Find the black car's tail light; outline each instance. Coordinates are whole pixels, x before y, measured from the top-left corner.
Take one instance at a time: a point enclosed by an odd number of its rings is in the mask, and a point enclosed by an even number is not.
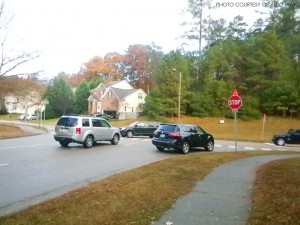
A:
[[[174,132],[170,133],[169,132],[169,137],[180,137],[181,136],[180,133]]]

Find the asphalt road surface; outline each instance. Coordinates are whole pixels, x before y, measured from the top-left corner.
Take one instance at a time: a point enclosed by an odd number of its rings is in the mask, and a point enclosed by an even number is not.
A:
[[[169,152],[160,152],[153,146],[149,137],[122,138],[117,146],[112,145],[108,142],[98,143],[91,149],[86,149],[77,144],[71,144],[66,148],[60,146],[58,142],[54,141],[51,129],[50,132],[30,137],[0,140],[0,216],[11,213],[37,203],[60,195],[69,191],[86,185],[94,181],[102,179],[112,174],[127,170],[170,157],[179,153]],[[281,151],[292,150],[299,150],[299,146],[294,146],[278,147],[269,143],[237,142],[237,151],[262,150],[277,150]],[[229,152],[235,151],[235,142],[231,141],[220,141],[216,140],[214,152]]]

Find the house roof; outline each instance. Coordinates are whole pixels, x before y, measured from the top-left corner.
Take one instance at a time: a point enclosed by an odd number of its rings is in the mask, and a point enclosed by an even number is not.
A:
[[[111,87],[110,89],[115,93],[118,99],[122,99],[135,92],[139,90],[135,89],[123,89]]]
[[[111,81],[113,82],[106,83],[102,83],[105,88],[108,88],[122,81]]]

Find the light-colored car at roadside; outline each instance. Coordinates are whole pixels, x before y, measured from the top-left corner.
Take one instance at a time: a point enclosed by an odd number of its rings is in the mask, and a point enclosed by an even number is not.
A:
[[[20,120],[26,120],[24,119],[29,120],[37,120],[38,118],[39,117],[35,114],[28,114],[26,117],[26,114],[22,114],[17,118]]]
[[[82,144],[85,148],[89,148],[93,146],[97,141],[110,141],[112,145],[117,145],[119,141],[121,136],[119,128],[113,127],[109,122],[102,118],[87,116],[62,116],[58,121],[55,127],[54,139],[59,142],[63,146],[67,146],[71,143],[75,143]]]

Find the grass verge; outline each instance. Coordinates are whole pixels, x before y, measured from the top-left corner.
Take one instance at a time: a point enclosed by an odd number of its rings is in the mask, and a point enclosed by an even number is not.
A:
[[[12,125],[0,124],[0,139],[14,138],[18,137],[22,137],[31,135],[31,133],[27,132],[24,131],[17,126]]]
[[[266,164],[259,168],[254,185],[252,195],[253,202],[252,203],[252,208],[248,225],[274,224],[287,225],[300,225],[300,177],[299,173],[300,169],[300,158],[294,158],[292,159],[287,159],[279,160]]]
[[[175,156],[169,159],[160,161],[135,169],[111,176],[98,182],[93,183],[86,187],[73,191],[55,199],[47,201],[10,216],[0,217],[0,224],[5,225],[60,224],[86,224],[90,225],[107,224],[129,225],[127,224],[149,225],[153,221],[159,219],[172,205],[178,198],[190,192],[195,185],[197,181],[201,180],[210,173],[212,169],[224,163],[234,160],[253,156],[282,153],[280,152],[251,151],[251,152],[217,153],[196,152],[188,155],[181,155]]]

